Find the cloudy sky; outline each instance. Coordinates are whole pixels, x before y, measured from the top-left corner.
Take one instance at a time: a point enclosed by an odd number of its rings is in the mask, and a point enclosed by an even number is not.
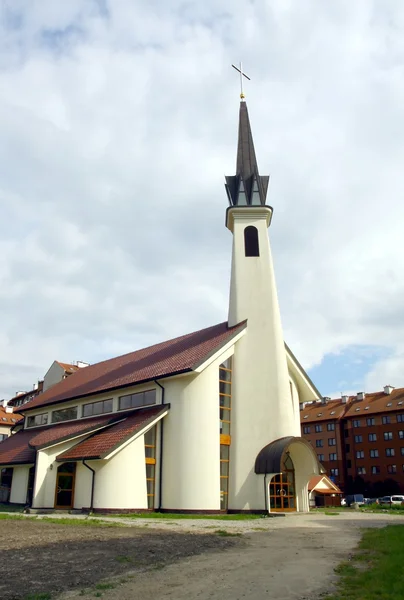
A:
[[[241,60],[251,79],[246,92],[261,174],[271,174],[268,201],[276,210],[270,231],[286,340],[324,395],[381,389],[383,385],[404,386],[404,280],[403,276],[404,218],[404,5],[401,1],[341,0],[337,2],[274,0],[152,0],[71,0],[62,3],[51,0],[2,0],[0,13],[0,397],[8,398],[41,379],[53,360],[95,362],[227,319],[231,234],[224,227],[225,207],[224,175],[235,173],[239,81],[230,63]]]

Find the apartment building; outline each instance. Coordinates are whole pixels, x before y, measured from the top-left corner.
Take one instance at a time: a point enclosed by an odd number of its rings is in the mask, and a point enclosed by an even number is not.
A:
[[[395,389],[391,386],[385,386],[382,392],[367,393],[361,392],[354,396],[343,396],[339,399],[323,398],[322,400],[301,405],[301,424],[302,436],[309,440],[331,479],[346,493],[363,493],[367,496],[374,497],[391,493],[404,492],[404,388]]]

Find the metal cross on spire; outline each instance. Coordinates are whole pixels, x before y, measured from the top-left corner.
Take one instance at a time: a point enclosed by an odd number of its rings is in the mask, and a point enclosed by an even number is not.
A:
[[[240,73],[240,84],[241,90],[240,97],[243,101],[245,97],[243,90],[243,77],[244,77],[249,80],[251,79],[243,72],[242,68],[242,64],[240,61],[239,68],[232,64],[232,67],[237,71]]]

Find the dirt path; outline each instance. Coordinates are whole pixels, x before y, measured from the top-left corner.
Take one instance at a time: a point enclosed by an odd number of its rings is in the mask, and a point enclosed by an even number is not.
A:
[[[355,548],[360,537],[360,527],[380,527],[388,523],[398,522],[404,525],[404,520],[377,515],[356,514],[347,516],[309,515],[265,520],[265,529],[246,534],[242,537],[247,543],[245,547],[234,547],[220,553],[220,555],[208,553],[172,564],[161,570],[135,574],[132,580],[105,592],[103,600],[143,600],[148,597],[157,600],[231,600],[275,598],[279,600],[312,600],[329,591],[336,579],[333,568],[349,556],[350,552]]]

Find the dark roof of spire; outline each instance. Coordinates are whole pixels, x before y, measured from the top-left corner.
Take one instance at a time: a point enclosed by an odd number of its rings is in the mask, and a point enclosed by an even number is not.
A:
[[[245,101],[240,101],[239,122],[238,141],[236,175],[241,175],[244,180],[245,180],[254,174],[258,175],[259,172],[255,152],[247,105]]]
[[[241,101],[240,106],[236,172],[236,176],[226,176],[226,189],[231,206],[250,206],[265,205],[269,178],[268,176],[260,176],[255,152],[253,139],[246,101]]]

